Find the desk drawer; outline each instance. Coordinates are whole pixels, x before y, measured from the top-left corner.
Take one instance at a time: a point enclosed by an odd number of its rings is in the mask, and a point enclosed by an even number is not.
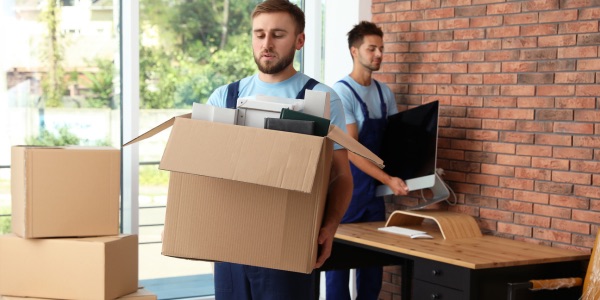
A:
[[[469,299],[465,292],[441,286],[419,280],[413,280],[413,295],[412,299],[426,300],[430,299],[435,300],[462,300]]]
[[[414,261],[414,278],[420,280],[447,287],[458,290],[468,290],[470,279],[470,273],[468,269],[434,261],[418,259]]]

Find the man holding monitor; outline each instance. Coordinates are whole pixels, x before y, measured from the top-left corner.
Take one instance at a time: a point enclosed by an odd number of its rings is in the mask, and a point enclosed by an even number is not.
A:
[[[362,21],[348,32],[348,45],[353,61],[353,69],[351,73],[333,85],[333,89],[338,93],[343,103],[348,133],[378,156],[380,153],[387,117],[398,112],[393,94],[387,86],[372,79],[372,72],[380,69],[383,53],[383,31],[372,22]],[[369,161],[352,153],[348,153],[351,165],[354,187],[351,203],[343,218],[341,223],[349,223],[385,220],[385,206],[383,198],[375,196],[375,190],[380,181],[391,189],[395,195],[406,195],[408,190],[403,180],[397,177],[390,176]],[[357,281],[358,299],[377,299],[381,288],[383,267],[373,267],[357,269]],[[331,300],[339,299],[350,300],[349,285],[349,270],[326,271],[326,299]]]

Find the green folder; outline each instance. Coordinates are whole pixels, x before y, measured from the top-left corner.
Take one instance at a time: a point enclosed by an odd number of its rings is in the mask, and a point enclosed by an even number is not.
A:
[[[330,120],[328,119],[312,115],[305,113],[284,108],[281,112],[280,117],[282,119],[302,120],[313,121],[315,122],[314,134],[322,137],[327,136],[329,130]]]

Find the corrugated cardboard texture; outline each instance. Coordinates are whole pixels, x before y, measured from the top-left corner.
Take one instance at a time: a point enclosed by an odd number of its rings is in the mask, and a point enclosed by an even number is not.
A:
[[[176,118],[159,168],[166,170],[232,180],[298,191],[311,192],[321,147],[324,139],[320,137],[283,132],[240,126],[235,126],[182,118]]]
[[[89,238],[26,239],[25,239],[11,234],[0,236],[0,295],[62,299],[80,299],[103,300],[113,299],[136,292],[138,288],[138,240],[136,235],[129,235]]]
[[[120,151],[114,148],[102,147],[71,147],[59,148],[14,146],[11,152],[11,161],[12,227],[13,233],[25,238],[91,236],[116,235],[119,231],[120,161]]]
[[[332,142],[322,138],[322,145],[312,150],[320,152],[319,161],[310,193],[306,193],[222,179],[171,172],[162,254],[177,257],[215,261],[225,261],[305,273],[312,272],[317,256],[317,239],[324,211],[332,154]]]
[[[157,295],[149,291],[142,288],[140,288],[137,292],[120,297],[114,300],[155,300],[157,299]],[[0,295],[0,300],[50,300],[47,298],[36,298],[28,297],[8,296],[4,296]]]

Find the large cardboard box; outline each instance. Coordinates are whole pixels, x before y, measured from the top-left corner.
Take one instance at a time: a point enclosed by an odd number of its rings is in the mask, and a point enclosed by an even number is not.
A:
[[[104,300],[113,299],[136,292],[138,288],[138,240],[137,235],[126,235],[99,237],[39,239],[25,239],[12,234],[0,236],[0,295],[62,299],[75,299]]]
[[[12,232],[21,237],[30,238],[55,237],[71,237],[117,235],[119,231],[120,163],[120,150],[108,147],[53,147],[13,146],[11,150],[11,162]]]
[[[317,239],[324,211],[329,181],[334,141],[382,166],[380,159],[338,128],[332,125],[326,138],[315,136],[189,119],[189,114],[171,119],[128,143],[126,146],[147,138],[173,125],[159,168],[170,171],[170,179],[162,251],[162,255],[191,259],[231,262],[305,273],[312,272],[317,256]]]
[[[136,292],[120,297],[114,300],[157,300],[157,295],[143,288],[139,288]],[[46,298],[19,297],[17,296],[4,296],[0,295],[0,300],[50,300]]]

